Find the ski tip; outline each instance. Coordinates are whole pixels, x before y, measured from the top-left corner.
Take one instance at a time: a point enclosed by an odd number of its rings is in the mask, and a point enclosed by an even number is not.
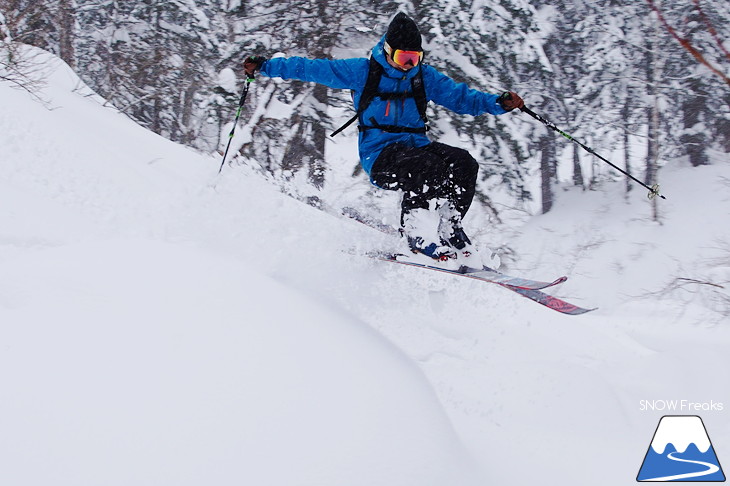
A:
[[[547,307],[562,314],[567,315],[575,316],[582,315],[596,310],[599,308],[583,308],[563,301],[560,305],[555,305],[555,302],[548,304],[542,304]]]
[[[577,307],[577,308],[569,312],[564,312],[568,315],[580,315],[588,313],[596,310],[599,308],[593,308],[589,309]]]

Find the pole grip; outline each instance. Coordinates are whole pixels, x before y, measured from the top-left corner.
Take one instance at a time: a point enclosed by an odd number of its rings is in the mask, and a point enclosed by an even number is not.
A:
[[[520,108],[521,110],[534,118],[538,120],[542,120],[541,119],[539,116],[526,106],[522,106],[524,107]]]

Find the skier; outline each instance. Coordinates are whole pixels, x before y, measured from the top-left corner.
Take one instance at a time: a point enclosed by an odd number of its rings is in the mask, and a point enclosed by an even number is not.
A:
[[[355,120],[359,121],[359,152],[361,165],[375,186],[389,190],[402,190],[401,229],[412,251],[439,260],[471,255],[475,251],[462,226],[462,219],[473,201],[479,165],[466,150],[431,141],[427,135],[426,103],[432,101],[461,114],[480,115],[486,113],[499,115],[524,106],[523,100],[513,91],[497,95],[475,90],[462,83],[457,83],[431,66],[423,63],[422,37],[416,23],[404,13],[398,13],[391,22],[385,35],[373,49],[371,59],[359,58],[339,60],[310,60],[299,57],[266,59],[260,56],[249,56],[244,63],[245,74],[251,78],[258,71],[265,76],[314,82],[335,88],[352,90],[357,114],[344,128]]]

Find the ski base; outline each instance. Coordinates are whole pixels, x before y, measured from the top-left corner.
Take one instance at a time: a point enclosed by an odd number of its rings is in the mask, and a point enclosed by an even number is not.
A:
[[[595,308],[583,308],[570,303],[558,298],[537,290],[519,288],[503,284],[502,286],[511,290],[531,300],[558,312],[569,315],[581,315],[597,309]]]

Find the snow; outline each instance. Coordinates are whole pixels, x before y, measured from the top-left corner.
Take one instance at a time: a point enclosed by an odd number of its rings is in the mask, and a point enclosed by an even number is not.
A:
[[[254,484],[291,484],[292,473],[301,484],[380,483],[396,478],[403,483],[453,475],[458,441],[423,374],[393,346],[361,323],[251,269],[242,262],[233,262],[185,245],[148,241],[115,239],[110,241],[76,244],[35,252],[5,265],[3,280],[12,282],[11,308],[2,313],[9,326],[3,330],[3,388],[14,392],[3,399],[4,437],[11,437],[1,453],[11,467],[5,484],[130,484],[145,476],[151,484],[232,484],[237,477]],[[424,444],[410,453],[412,440]],[[378,471],[370,471],[369,462],[378,463]]]
[[[41,102],[24,92],[0,83],[0,377],[0,485],[229,484],[290,485],[585,484],[632,484],[662,412],[640,410],[639,401],[672,398],[730,404],[730,387],[720,371],[730,366],[727,291],[730,257],[727,186],[730,174],[726,161],[694,169],[677,160],[662,169],[661,223],[653,222],[645,193],[636,189],[625,199],[622,183],[608,184],[596,191],[562,190],[554,210],[512,231],[513,256],[504,271],[544,280],[566,272],[569,279],[555,295],[600,310],[578,317],[560,315],[497,286],[370,260],[357,254],[397,243],[387,236],[304,205],[279,193],[250,167],[225,166],[219,176],[220,156],[201,155],[146,131],[87,92],[67,66],[44,53],[49,68]],[[730,451],[730,417],[722,411],[701,412],[720,460]],[[335,143],[335,158],[353,146]]]
[[[230,68],[225,68],[219,72],[218,79],[218,85],[225,90],[230,93],[235,93],[238,91],[237,82],[237,78],[234,71]]]

